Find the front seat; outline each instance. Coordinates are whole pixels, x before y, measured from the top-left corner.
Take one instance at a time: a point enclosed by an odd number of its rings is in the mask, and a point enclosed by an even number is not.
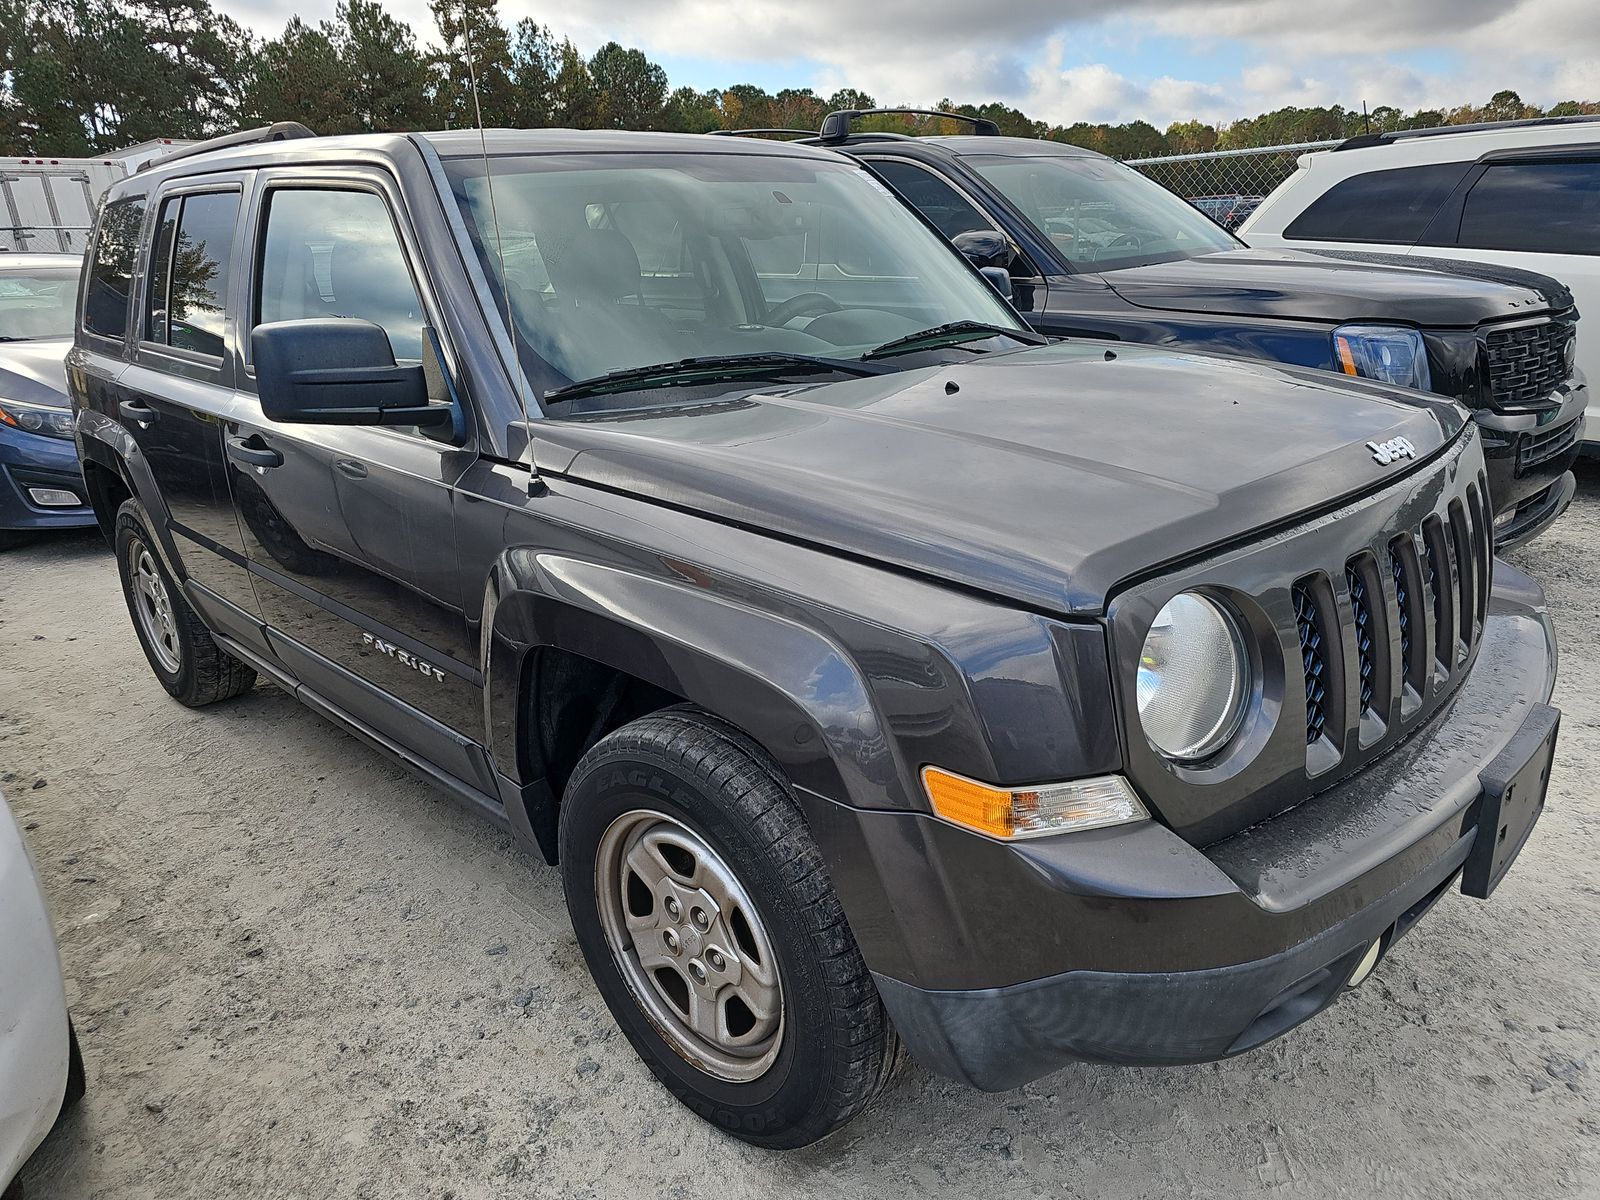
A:
[[[619,231],[582,228],[569,235],[547,233],[539,239],[540,251],[557,300],[563,326],[561,339],[568,362],[575,358],[584,364],[579,371],[589,373],[621,366],[656,363],[682,356],[683,340],[679,331],[664,315],[644,303],[641,270],[635,248]],[[605,348],[600,355],[585,349],[597,345]]]

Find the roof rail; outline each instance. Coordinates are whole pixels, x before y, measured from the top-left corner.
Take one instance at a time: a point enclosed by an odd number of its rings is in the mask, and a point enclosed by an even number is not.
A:
[[[749,128],[745,129],[718,129],[707,131],[710,136],[747,137],[788,136],[814,138],[818,136],[816,130],[784,128]]]
[[[1356,149],[1392,143],[1399,140],[1464,133],[1510,129],[1543,127],[1600,122],[1600,115],[1580,115],[1532,118],[1393,131],[1358,135],[1347,139],[1332,149],[1336,151]]]
[[[281,121],[268,126],[234,132],[188,145],[140,164],[136,171],[142,172],[158,164],[164,166],[176,161],[212,151],[238,146],[318,136],[301,122]]]
[[[823,144],[831,144],[845,141],[851,136],[851,127],[854,121],[863,117],[881,115],[912,115],[944,118],[971,125],[975,134],[985,136],[998,136],[1000,131],[998,125],[990,120],[961,113],[938,110],[894,107],[859,110],[840,110],[827,114],[818,137]]]

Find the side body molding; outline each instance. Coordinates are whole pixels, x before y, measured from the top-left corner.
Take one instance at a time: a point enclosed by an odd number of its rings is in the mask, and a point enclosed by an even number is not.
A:
[[[555,809],[543,781],[544,768],[526,728],[523,686],[532,656],[543,647],[562,650],[627,673],[721,715],[762,744],[797,787],[863,807],[906,806],[894,751],[866,680],[842,648],[815,630],[692,585],[551,552],[514,548],[503,553],[490,569],[483,616],[486,725],[497,768],[516,783],[522,795],[507,797],[514,826],[531,835],[548,857],[554,858]]]

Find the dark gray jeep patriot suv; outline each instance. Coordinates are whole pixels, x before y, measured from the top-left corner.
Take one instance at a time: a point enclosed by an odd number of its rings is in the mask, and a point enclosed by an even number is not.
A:
[[[1554,640],[1538,586],[1493,557],[1480,431],[1451,401],[1316,371],[1095,341],[1042,345],[972,266],[853,160],[811,148],[652,134],[505,131],[325,138],[281,126],[175,154],[113,187],[98,219],[68,370],[87,490],[116,554],[135,631],[162,686],[189,706],[236,696],[261,674],[505,827],[560,868],[577,941],[617,1022],[659,1079],[703,1117],[758,1145],[798,1147],[851,1119],[886,1081],[900,1041],[928,1068],[986,1089],[1011,1089],[1070,1060],[1177,1064],[1232,1056],[1288,1031],[1359,982],[1444,892],[1488,896],[1538,819],[1555,744]]]

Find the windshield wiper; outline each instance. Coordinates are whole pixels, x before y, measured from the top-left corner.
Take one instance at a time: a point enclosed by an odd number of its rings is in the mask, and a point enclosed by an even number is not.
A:
[[[764,375],[770,377],[801,373],[836,372],[859,376],[883,374],[891,369],[857,360],[787,352],[757,352],[744,354],[692,357],[673,362],[622,369],[552,389],[544,393],[545,402],[557,402],[588,396]]]
[[[953,344],[995,336],[1009,336],[1030,345],[1045,344],[1048,339],[1028,331],[968,320],[963,320],[943,324],[894,339],[879,346],[862,356],[864,362],[913,350]]]

